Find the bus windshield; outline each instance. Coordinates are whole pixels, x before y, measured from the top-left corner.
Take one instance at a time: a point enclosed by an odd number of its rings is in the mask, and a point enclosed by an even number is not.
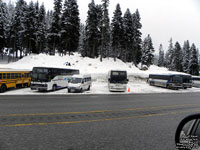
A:
[[[51,80],[51,79],[48,74],[49,74],[49,70],[45,68],[34,68],[33,70],[32,77],[32,81],[43,82],[47,82]]]
[[[126,84],[127,82],[127,73],[123,71],[113,71],[112,73],[111,71],[110,83],[117,83]]]
[[[72,78],[70,82],[75,84],[80,83],[82,82],[82,78]]]

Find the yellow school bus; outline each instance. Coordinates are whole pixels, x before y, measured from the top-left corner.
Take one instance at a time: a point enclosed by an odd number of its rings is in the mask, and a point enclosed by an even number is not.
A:
[[[31,71],[26,70],[22,70],[6,69],[0,69],[0,92],[2,93],[6,91],[7,89],[12,88],[22,87],[26,87],[30,86],[31,78]]]

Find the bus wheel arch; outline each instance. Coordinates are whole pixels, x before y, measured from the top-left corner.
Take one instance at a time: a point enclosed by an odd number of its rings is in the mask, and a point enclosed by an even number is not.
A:
[[[0,92],[3,93],[7,90],[7,86],[4,84],[3,83],[0,89]]]
[[[52,90],[55,91],[57,89],[57,85],[55,84],[53,84]]]

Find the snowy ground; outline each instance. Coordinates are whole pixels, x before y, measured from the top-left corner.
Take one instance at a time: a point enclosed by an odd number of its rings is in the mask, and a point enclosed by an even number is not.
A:
[[[107,74],[109,70],[115,70],[113,69],[122,70],[127,70],[128,74],[129,81],[130,81],[127,87],[130,88],[130,92],[126,91],[125,94],[129,94],[144,93],[171,93],[194,92],[200,92],[200,88],[193,88],[185,90],[171,90],[163,88],[150,86],[146,82],[146,78],[147,80],[149,74],[154,73],[164,74],[169,73],[174,73],[176,72],[171,72],[164,68],[159,67],[155,66],[151,66],[148,71],[142,71],[130,63],[125,63],[120,60],[115,61],[111,58],[103,59],[103,62],[100,62],[100,59],[82,58],[79,54],[75,53],[74,55],[70,56],[65,56],[61,57],[57,55],[55,56],[51,56],[43,54],[37,55],[31,55],[24,58],[14,63],[4,64],[0,64],[0,68],[24,69],[32,70],[33,67],[40,66],[51,67],[70,68],[79,69],[81,74],[91,74],[93,79],[93,85],[90,91],[84,92],[84,94],[119,94],[115,92],[114,93],[108,92],[107,81]],[[0,95],[8,95],[41,94],[74,94],[72,93],[67,93],[67,89],[64,89],[53,92],[43,92],[31,91],[30,88],[25,88],[21,89],[11,89],[5,93],[1,93]],[[72,65],[70,66],[66,66],[65,63],[68,62]],[[120,94],[124,94],[124,93],[119,92]]]

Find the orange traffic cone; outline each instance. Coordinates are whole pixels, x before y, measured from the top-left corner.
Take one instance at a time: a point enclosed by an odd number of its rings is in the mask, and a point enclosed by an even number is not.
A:
[[[130,86],[128,89],[128,92],[130,92]]]

